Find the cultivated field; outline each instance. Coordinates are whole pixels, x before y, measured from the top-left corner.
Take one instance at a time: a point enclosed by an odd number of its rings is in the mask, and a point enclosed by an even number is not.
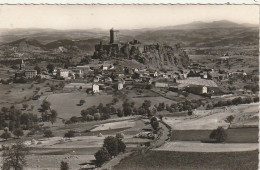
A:
[[[193,152],[157,151],[149,151],[146,153],[137,155],[133,155],[130,157],[124,159],[113,169],[118,170],[131,170],[135,169],[142,170],[162,170],[160,169],[169,170],[180,170],[178,169],[187,170],[214,170],[218,169],[233,170],[245,170],[243,169],[258,170],[258,152],[256,149],[255,151],[235,152],[221,152],[215,153]]]
[[[189,152],[235,152],[250,151],[257,150],[258,148],[258,143],[207,143],[182,141],[175,141],[173,142],[168,142],[166,143],[162,146],[158,148],[157,148],[153,150],[160,151],[170,151]]]

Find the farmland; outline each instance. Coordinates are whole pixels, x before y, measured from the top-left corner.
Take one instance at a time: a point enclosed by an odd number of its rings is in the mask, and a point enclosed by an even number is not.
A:
[[[197,170],[224,169],[230,170],[245,169],[249,169],[256,170],[258,167],[258,152],[256,149],[255,151],[237,152],[204,153],[202,152],[187,152],[165,151],[148,151],[147,153],[140,155],[133,155],[121,161],[114,169],[117,170],[122,170],[120,169],[129,170],[135,169],[142,170],[156,170],[163,169],[168,170],[172,169],[175,170],[179,169],[188,170],[193,169]]]

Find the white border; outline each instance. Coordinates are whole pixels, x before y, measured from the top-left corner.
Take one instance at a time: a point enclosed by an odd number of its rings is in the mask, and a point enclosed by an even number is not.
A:
[[[259,5],[260,1],[260,0],[228,0],[230,1],[224,0],[0,0],[0,4],[250,4]]]

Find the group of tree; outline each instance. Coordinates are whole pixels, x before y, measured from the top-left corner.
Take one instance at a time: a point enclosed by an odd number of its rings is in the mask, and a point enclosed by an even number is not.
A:
[[[104,139],[104,143],[102,148],[96,152],[94,156],[95,156],[96,160],[96,166],[100,166],[105,162],[109,160],[113,157],[117,156],[119,153],[124,152],[125,152],[126,146],[122,139],[122,135],[116,135],[116,137],[110,136],[109,136]]]
[[[113,106],[110,104],[106,104],[105,106],[101,103],[97,106],[95,106],[95,105],[81,111],[81,114],[83,121],[105,120],[109,118],[112,114],[116,114],[117,112],[117,111],[114,106]],[[73,122],[71,123],[75,123],[77,122]]]
[[[22,170],[23,168],[26,164],[26,156],[29,152],[28,146],[27,148],[21,141],[16,141],[16,143],[10,146],[3,146],[2,148],[3,152],[2,157],[3,159],[2,168],[0,169],[4,170],[8,170],[13,169],[18,170]]]
[[[7,139],[11,137],[10,131],[11,132],[18,138],[24,135],[23,132],[23,130],[29,130],[33,129],[37,124],[38,126],[38,120],[37,115],[30,113],[23,113],[18,109],[17,109],[13,106],[9,107],[11,108],[3,107],[1,108],[0,113],[0,130],[5,130],[4,132],[1,136],[2,138]],[[8,130],[7,132],[6,130],[7,128]]]
[[[243,98],[239,97],[237,97],[231,100],[221,100],[214,104],[213,107],[229,106],[230,105],[246,104],[248,104],[254,102],[259,102],[259,97],[247,97]]]
[[[166,105],[166,110],[172,113],[174,112],[189,111],[190,111],[199,107],[204,104],[202,102],[201,100],[184,100],[186,101],[175,103],[174,103],[169,106]]]
[[[51,103],[46,100],[42,100],[44,101],[42,102],[40,110],[41,114],[41,118],[43,122],[51,122],[52,124],[55,123],[58,115],[57,111],[50,108],[51,104]]]

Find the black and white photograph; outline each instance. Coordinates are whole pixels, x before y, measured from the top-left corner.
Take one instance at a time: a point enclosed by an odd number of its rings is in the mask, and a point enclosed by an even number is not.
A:
[[[214,5],[151,5],[13,5],[1,4],[0,9],[0,170],[156,170],[257,170],[259,161],[258,141],[259,125],[259,5],[234,5],[230,4]]]

